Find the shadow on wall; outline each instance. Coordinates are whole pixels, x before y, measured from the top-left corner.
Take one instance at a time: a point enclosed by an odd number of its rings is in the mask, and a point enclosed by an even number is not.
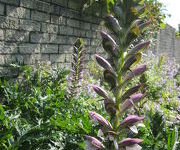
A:
[[[3,2],[0,1],[0,9],[1,7],[0,16],[0,55],[1,75],[5,75],[16,76],[19,74],[19,70],[11,68],[10,65],[12,63],[36,65],[41,62],[51,62],[53,68],[69,66],[71,60],[72,46],[75,40],[79,37],[83,37],[86,47],[86,62],[90,59],[92,54],[96,53],[98,51],[102,52],[101,49],[102,49],[100,44],[101,42],[98,32],[103,27],[99,26],[103,16],[94,14],[92,9],[88,10],[87,12],[81,13],[81,7],[80,2],[78,3],[72,0],[67,1],[65,0],[52,0],[52,2],[47,2],[47,0],[21,0],[19,4],[18,1],[7,1],[7,2],[3,0]]]

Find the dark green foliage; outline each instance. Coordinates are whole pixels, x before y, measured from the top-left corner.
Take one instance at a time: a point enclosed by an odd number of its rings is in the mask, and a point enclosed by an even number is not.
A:
[[[180,130],[178,132],[178,127],[176,126],[168,126],[163,115],[157,111],[154,112],[153,109],[146,114],[146,121],[144,121],[146,128],[141,128],[137,136],[143,138],[144,140],[143,144],[142,145],[143,149],[150,150],[156,150],[154,149],[163,150],[178,150],[178,146],[180,146],[178,143],[179,140],[178,133]]]
[[[67,84],[66,77],[69,71],[62,70],[58,71],[52,70],[47,70],[42,67],[37,69],[34,73],[30,67],[26,66],[24,69],[21,81],[17,81],[9,82],[5,80],[1,80],[1,85],[0,89],[1,93],[0,114],[0,149],[5,150],[5,149],[12,150],[18,149],[19,150],[27,149],[31,150],[42,149],[68,149],[81,149],[78,143],[82,141],[82,135],[86,134],[92,131],[89,122],[88,114],[86,109],[90,106],[84,106],[84,100],[89,98],[81,95],[75,102],[67,101],[65,95],[67,88]]]

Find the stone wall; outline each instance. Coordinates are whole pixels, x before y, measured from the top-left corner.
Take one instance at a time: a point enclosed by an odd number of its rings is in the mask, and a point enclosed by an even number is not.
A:
[[[180,64],[180,38],[176,38],[176,44],[175,53],[175,57],[178,63]]]
[[[85,59],[86,61],[90,60],[92,55],[98,51],[98,53],[103,53],[101,45],[101,39],[98,31],[102,29],[101,23],[103,16],[102,10],[98,7],[91,8],[82,13],[82,0],[0,0],[0,74],[18,74],[18,70],[8,69],[10,68],[9,64],[14,63],[21,63],[33,65],[42,62],[46,62],[50,61],[53,67],[59,67],[69,66],[71,59],[72,50],[72,46],[75,41],[78,37],[82,37],[84,40],[86,49],[85,50],[86,54]],[[158,36],[157,43],[152,49],[156,54],[164,53],[168,53],[169,57],[175,57],[180,64],[180,39],[175,38],[175,29],[168,25],[163,29]]]
[[[0,0],[0,60],[1,70],[7,70],[4,68],[9,67],[9,63],[17,62],[31,65],[36,64],[40,61],[50,61],[54,67],[60,67],[65,66],[70,64],[71,58],[72,49],[72,45],[78,37],[82,37],[84,40],[86,48],[86,55],[85,60],[88,61],[93,53],[96,53],[97,50],[101,52],[100,37],[98,33],[101,27],[100,25],[102,14],[99,8],[89,9],[82,13],[82,0]],[[9,68],[5,73],[9,74]],[[13,71],[12,73],[17,73]]]
[[[165,28],[166,29],[160,30],[160,31],[158,35],[157,36],[157,43],[156,45],[151,47],[151,50],[157,55],[164,54],[168,55],[170,59],[176,58],[177,62],[180,63],[180,38],[176,38],[176,30],[171,26],[167,24]]]

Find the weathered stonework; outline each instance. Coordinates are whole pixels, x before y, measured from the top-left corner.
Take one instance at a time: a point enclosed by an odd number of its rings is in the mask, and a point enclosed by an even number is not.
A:
[[[100,9],[100,8],[89,9],[82,13],[82,0],[0,0],[0,64],[1,72],[10,73],[17,73],[17,71],[11,71],[3,69],[8,69],[9,64],[17,62],[33,65],[37,64],[40,61],[51,61],[53,67],[66,67],[70,65],[72,50],[72,46],[78,37],[82,37],[84,39],[86,56],[85,55],[85,60],[87,61],[91,60],[94,53],[104,54],[104,51],[101,45],[101,40],[99,32],[102,28],[100,24],[104,15]],[[175,29],[168,25],[167,25],[164,31],[163,29],[158,36],[157,44],[151,48],[156,54],[164,53],[168,53],[169,57],[175,57],[180,64],[180,39],[175,37]]]
[[[54,66],[59,67],[68,66],[71,60],[72,46],[75,41],[78,37],[83,37],[86,48],[86,58],[87,62],[91,57],[91,55],[97,52],[97,46],[100,50],[100,42],[99,31],[101,27],[100,23],[102,20],[101,10],[96,8],[96,11],[92,9],[82,13],[82,0],[0,0],[0,68],[6,67],[7,68],[9,64],[18,61],[22,63],[33,65],[40,61],[51,61]],[[98,15],[94,12],[100,11]]]
[[[180,63],[180,39],[178,38],[176,38],[176,30],[171,26],[167,24],[165,28],[166,29],[160,30],[160,32],[157,37],[157,43],[156,45],[151,47],[151,50],[157,55],[164,54],[168,55],[170,59],[176,58],[177,63]]]

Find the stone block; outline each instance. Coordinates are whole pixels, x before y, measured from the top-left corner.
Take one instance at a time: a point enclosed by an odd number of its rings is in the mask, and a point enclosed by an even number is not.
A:
[[[52,4],[51,7],[51,11],[50,9],[51,14],[59,15],[60,13],[60,6]]]
[[[91,44],[91,40],[87,38],[83,38],[84,42],[85,45],[88,46]]]
[[[51,8],[50,4],[43,1],[41,1],[37,0],[39,1],[35,0],[33,2],[33,9],[46,12],[50,13],[51,12]]]
[[[45,12],[49,12],[50,14],[51,9],[49,8],[51,8],[50,4],[45,1],[35,0],[21,0],[20,5],[21,6],[28,8],[37,10]]]
[[[75,28],[74,27],[73,34],[74,36],[81,37],[82,33],[81,34],[81,29]]]
[[[43,23],[42,26],[42,32],[51,33],[58,33],[58,25],[51,24]]]
[[[67,24],[68,26],[80,28],[80,21],[73,19],[67,19]]]
[[[34,43],[49,43],[50,39],[50,35],[46,33],[42,33],[34,32],[35,33],[31,33],[30,36],[30,41]]]
[[[40,62],[41,61],[46,61],[44,62],[50,61],[50,54],[41,54]]]
[[[0,64],[3,65],[5,64],[5,60],[3,55],[0,55]]]
[[[27,54],[40,53],[40,44],[33,44],[27,43],[23,43],[19,45],[19,52],[23,54]]]
[[[19,0],[0,0],[0,2],[6,3],[6,4],[19,5]]]
[[[91,41],[91,45],[94,46],[101,45],[101,40],[97,39],[92,39]]]
[[[65,25],[66,23],[66,17],[62,16],[52,15],[51,13],[51,23],[62,25]]]
[[[0,42],[0,53],[3,54],[9,54],[18,53],[18,47],[17,43],[12,43],[4,42]]]
[[[69,54],[65,54],[65,62],[71,62],[72,60],[72,54],[71,53]]]
[[[47,44],[43,45],[42,45],[41,49],[41,53],[50,53],[48,54],[58,53],[58,45],[54,45],[53,43],[53,45]]]
[[[20,6],[27,8],[29,8],[33,9],[33,4],[34,0],[20,0]]]
[[[0,16],[0,28],[11,29],[18,29],[19,27],[19,23],[18,19],[7,17]]]
[[[31,15],[31,19],[34,20],[44,22],[50,22],[50,14],[45,13],[37,11],[32,11]]]
[[[39,22],[28,20],[20,20],[20,25],[19,26],[20,30],[33,31],[40,31],[41,25]]]
[[[41,54],[31,54],[30,57],[30,64],[35,65],[39,64],[39,63],[41,59]]]
[[[50,54],[50,59],[51,63],[56,63],[54,62],[58,63],[65,62],[65,54]]]
[[[29,32],[25,31],[10,30],[8,28],[6,31],[5,37],[5,41],[21,42],[28,42],[29,40]]]
[[[52,0],[52,3],[57,4],[61,6],[63,6],[67,7],[67,5],[68,1],[66,0]]]
[[[92,37],[96,38],[96,32],[94,32],[91,30],[87,30],[86,33],[86,37],[90,38],[94,38]]]
[[[81,29],[83,29],[90,30],[91,26],[91,24],[86,22],[81,22],[81,26],[80,24]]]
[[[5,5],[1,3],[0,4],[0,15],[4,15],[4,9]]]
[[[0,40],[4,40],[4,30],[0,29]]]
[[[76,41],[78,37],[68,36],[67,39],[67,44],[69,45],[73,45],[75,41]]]
[[[73,50],[73,46],[67,45],[59,45],[59,53],[70,54],[72,54]]]
[[[24,18],[29,19],[30,17],[30,10],[25,8],[12,6],[8,5],[7,4],[6,9],[7,16],[18,18]]]
[[[22,54],[24,55],[20,54],[14,54],[16,55],[11,55],[11,60],[8,62],[6,62],[7,64],[12,63],[27,64],[30,64],[30,55],[26,55]]]
[[[49,54],[34,54],[30,56],[30,64],[34,65],[41,64],[48,64],[50,57],[49,59]]]
[[[64,35],[73,35],[73,27],[63,26],[59,26],[59,34]]]
[[[67,38],[66,36],[56,35],[51,35],[50,38],[50,43],[57,44],[66,44]]]
[[[82,0],[78,0],[74,1],[75,0],[69,0],[68,3],[68,7],[75,10],[81,10],[82,8]]]

